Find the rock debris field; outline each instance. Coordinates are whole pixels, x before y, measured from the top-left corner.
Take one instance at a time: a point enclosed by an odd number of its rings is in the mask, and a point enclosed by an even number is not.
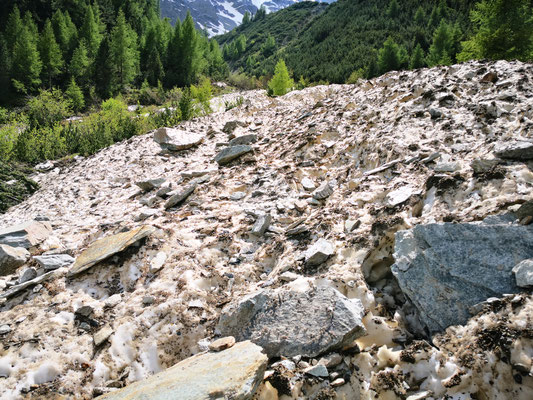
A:
[[[213,100],[214,114],[118,143],[90,157],[49,163],[34,178],[42,187],[32,197],[0,216],[0,399],[8,399],[300,399],[516,399],[533,399],[533,70],[530,64],[498,61],[392,73],[354,85],[317,86],[271,99],[262,90],[233,94]],[[235,101],[242,95],[243,104],[224,113],[224,101]]]

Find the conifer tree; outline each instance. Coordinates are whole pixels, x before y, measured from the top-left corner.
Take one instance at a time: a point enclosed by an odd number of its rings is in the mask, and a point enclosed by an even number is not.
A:
[[[269,34],[265,42],[261,48],[264,57],[266,58],[270,56],[275,53],[276,47],[276,43],[274,37]]]
[[[0,32],[0,102],[4,102],[8,100],[10,84],[9,80],[10,78],[11,61],[9,52],[7,42],[4,37]]]
[[[8,47],[8,51],[11,55],[14,49],[15,43],[21,31],[23,26],[22,21],[20,14],[19,7],[15,6],[12,11],[9,15],[6,23],[5,30],[5,36],[6,44]]]
[[[39,34],[37,25],[34,20],[33,17],[29,11],[26,11],[22,22],[25,27],[29,32],[33,41],[36,42]]]
[[[95,82],[97,93],[103,98],[111,97],[112,87],[112,75],[113,71],[109,61],[110,59],[110,51],[109,38],[105,37],[101,42],[94,64],[98,67],[93,69],[93,81]]]
[[[401,65],[400,52],[400,48],[394,41],[390,36],[384,43],[383,47],[379,50],[378,55],[378,69],[380,74],[393,70],[399,70]]]
[[[116,24],[111,32],[110,51],[110,65],[113,72],[113,80],[117,88],[121,90],[133,81],[138,72],[139,60],[139,56],[137,48],[137,36],[126,21],[124,13],[120,9],[117,19]]]
[[[165,67],[166,75],[166,83],[168,87],[173,87],[179,84],[179,77],[182,72],[181,64],[182,50],[182,32],[181,23],[179,19],[176,22],[173,33],[168,45],[167,52],[166,69]]]
[[[228,67],[222,56],[220,48],[216,40],[212,39],[209,43],[208,60],[208,74],[214,79],[219,80],[223,79],[227,76],[228,72]]]
[[[420,27],[424,24],[425,20],[425,13],[423,8],[421,7],[423,6],[419,6],[415,14],[414,18],[414,22],[416,26]]]
[[[453,53],[453,38],[451,28],[443,18],[433,36],[433,41],[427,57],[427,62],[430,67],[438,65],[448,65],[452,64],[454,55]]]
[[[394,18],[398,17],[400,8],[398,3],[397,0],[391,0],[389,4],[389,6],[387,10],[387,16],[390,18]]]
[[[80,82],[83,82],[86,78],[89,71],[90,61],[89,59],[85,40],[82,39],[79,45],[74,52],[70,63],[69,70],[72,76]]]
[[[141,69],[146,80],[153,86],[157,85],[157,82],[162,80],[164,76],[164,70],[161,58],[161,54],[159,48],[157,31],[155,26],[152,26],[149,30],[145,40],[144,46],[142,50],[141,61],[142,62]]]
[[[243,53],[246,49],[246,37],[244,34],[240,34],[236,41],[236,50],[239,55]]]
[[[517,59],[526,60],[531,58],[533,45],[533,21],[531,9],[531,2],[527,0],[482,0],[475,7],[471,14],[471,20],[475,27],[474,35],[468,40],[462,43],[463,50],[458,56],[458,61],[465,61],[471,59],[487,58],[494,59]]]
[[[76,83],[75,79],[72,77],[70,82],[65,94],[70,101],[72,106],[72,108],[75,112],[79,112],[85,107],[85,103],[84,96],[82,91]]]
[[[417,44],[411,56],[411,58],[409,64],[409,69],[417,69],[423,67],[425,64],[425,57],[424,52],[420,44]]]
[[[250,23],[251,19],[250,14],[248,11],[246,11],[243,17],[242,24],[242,26],[246,26]]]
[[[16,40],[13,52],[11,74],[13,82],[19,91],[25,91],[34,89],[41,83],[40,76],[42,65],[36,43],[29,29],[25,26],[23,26],[20,31]]]
[[[280,59],[275,66],[275,70],[274,75],[267,85],[271,93],[275,96],[280,96],[286,94],[294,85],[294,81],[290,77],[285,63],[283,59]]]
[[[60,47],[56,41],[53,29],[50,20],[46,20],[44,28],[39,40],[39,44],[38,46],[43,67],[42,72],[44,77],[48,82],[50,89],[52,85],[52,79],[59,75],[64,64],[64,62]]]
[[[80,38],[85,39],[87,46],[88,54],[91,59],[94,59],[98,51],[98,49],[102,40],[101,28],[97,19],[94,14],[93,7],[87,6],[86,12],[83,24],[80,31]]]
[[[61,10],[57,10],[52,17],[52,24],[56,40],[60,46],[62,51],[63,57],[67,57],[69,52],[70,40],[64,14]]]
[[[201,66],[201,55],[199,47],[198,33],[196,31],[192,17],[188,11],[182,27],[182,52],[181,56],[182,60],[182,74],[178,84],[181,86],[188,86],[196,82]]]

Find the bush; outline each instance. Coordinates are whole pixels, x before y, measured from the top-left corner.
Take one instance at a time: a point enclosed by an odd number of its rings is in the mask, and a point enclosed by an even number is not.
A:
[[[32,98],[28,101],[27,108],[27,112],[29,119],[30,127],[32,128],[52,126],[68,117],[71,113],[71,109],[69,101],[65,99],[62,92],[58,89],[54,89],[50,90],[41,90],[38,96]]]
[[[233,73],[228,77],[228,81],[230,85],[243,90],[250,90],[257,89],[262,87],[259,81],[254,77],[249,77],[244,74]]]
[[[186,88],[183,92],[179,102],[179,107],[180,115],[182,120],[187,120],[191,119],[194,115],[194,107],[193,100],[190,89]]]
[[[365,72],[363,68],[360,68],[360,69],[353,71],[349,77],[346,83],[349,84],[354,84],[358,83],[360,79],[361,79],[365,76]]]
[[[0,161],[10,161],[14,155],[14,151],[18,135],[18,128],[16,124],[12,123],[0,127]]]
[[[85,101],[84,96],[82,91],[76,83],[73,77],[65,93],[70,102],[72,107],[75,112],[78,112],[84,109],[85,105]]]
[[[291,90],[294,85],[294,81],[290,77],[286,66],[284,61],[281,58],[276,65],[274,75],[272,79],[268,85],[269,90],[269,94],[276,96],[281,96],[285,94]]]
[[[34,163],[43,160],[59,158],[67,154],[67,147],[61,124],[57,123],[55,125],[36,128],[27,129],[20,133],[17,138],[15,149],[18,159]]]
[[[196,104],[200,107],[200,114],[208,115],[212,111],[210,105],[210,101],[212,98],[212,86],[209,78],[203,77],[200,82],[200,84],[198,87],[191,84],[190,92],[191,90],[191,95],[194,99]]]

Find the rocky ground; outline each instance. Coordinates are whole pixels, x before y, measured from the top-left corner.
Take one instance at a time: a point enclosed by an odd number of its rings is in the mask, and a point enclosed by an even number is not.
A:
[[[533,143],[533,66],[517,62],[475,63],[389,74],[361,84],[312,87],[273,99],[261,91],[245,92],[243,105],[179,125],[189,136],[170,129],[137,137],[33,177],[41,187],[32,197],[0,216],[1,311],[0,316],[0,398],[94,398],[103,394],[117,399],[137,391],[163,389],[177,371],[188,371],[192,379],[175,378],[183,387],[201,390],[179,398],[338,399],[533,399],[533,302],[532,298],[533,218]],[[230,389],[219,378],[231,375],[241,385]],[[146,382],[142,379],[183,362]],[[12,225],[37,220],[29,225],[9,230]],[[238,94],[214,102],[235,101]]]

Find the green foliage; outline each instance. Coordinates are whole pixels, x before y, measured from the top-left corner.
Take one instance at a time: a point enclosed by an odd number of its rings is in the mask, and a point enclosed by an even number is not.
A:
[[[268,87],[272,95],[277,96],[281,96],[285,94],[291,90],[294,85],[294,81],[290,77],[285,63],[283,59],[280,59],[276,65],[274,75],[268,84]]]
[[[56,41],[53,29],[50,20],[47,20],[39,41],[39,50],[41,59],[43,66],[43,77],[49,84],[50,88],[52,85],[52,79],[59,75],[64,64],[61,49]]]
[[[239,96],[235,101],[225,101],[225,110],[226,112],[229,111],[234,108],[240,107],[244,102],[244,98],[243,96]]]
[[[356,84],[366,75],[364,69],[360,68],[360,69],[353,71],[346,82],[348,84]]]
[[[424,52],[420,44],[417,44],[411,56],[411,58],[409,64],[409,69],[417,69],[425,66],[425,57]]]
[[[95,16],[95,8],[91,6],[87,6],[84,20],[80,32],[80,38],[85,40],[87,47],[88,53],[90,58],[94,59],[98,51],[101,42],[103,38],[102,32],[103,28],[99,19],[99,15],[98,12]]]
[[[74,50],[70,64],[69,70],[72,76],[77,79],[81,81],[86,79],[90,65],[90,61],[88,56],[88,52],[86,47],[85,40],[82,40],[77,48]]]
[[[266,58],[272,55],[273,55],[276,50],[276,44],[275,40],[273,36],[269,35],[266,39],[262,47],[261,48],[262,55]]]
[[[533,44],[533,23],[531,2],[527,0],[481,0],[471,14],[471,20],[475,27],[475,31],[471,38],[463,43],[463,50],[458,56],[458,60],[463,61],[482,58],[499,59],[517,59],[526,60],[531,59]]]
[[[33,97],[28,101],[27,108],[27,113],[29,120],[30,128],[50,127],[71,115],[71,108],[68,100],[66,100],[60,90],[56,89],[52,89],[50,90],[41,90],[38,96]]]
[[[57,122],[56,124],[48,126],[35,127],[31,129],[27,129],[20,133],[17,139],[15,150],[17,154],[17,158],[23,160],[30,162],[35,162],[43,160],[59,158],[67,154],[67,149],[65,139],[62,135],[62,126]]]
[[[19,128],[15,122],[7,124],[0,125],[0,161],[10,161],[14,155],[14,151],[18,135],[18,130]]]
[[[71,104],[72,108],[75,112],[79,112],[84,109],[85,105],[85,101],[84,96],[82,91],[76,83],[74,78],[72,77],[69,85],[65,93],[66,96],[69,100]]]
[[[36,191],[39,187],[37,183],[26,177],[32,172],[30,168],[14,163],[5,163],[0,158],[0,213],[6,212],[8,208],[22,201]]]
[[[182,93],[182,95],[179,101],[179,107],[180,115],[182,120],[188,120],[192,118],[194,114],[194,108],[193,99],[189,88],[185,88]]]
[[[250,13],[247,10],[243,16],[242,22],[241,24],[242,26],[246,26],[250,23],[251,19]]]
[[[451,27],[443,20],[442,20],[439,25],[433,36],[433,42],[429,49],[429,53],[427,57],[427,62],[430,67],[437,65],[451,65],[455,56],[453,52],[453,39]]]
[[[198,105],[200,113],[205,115],[211,113],[210,101],[212,98],[212,86],[210,81],[207,77],[203,77],[200,81],[199,86],[191,85],[190,92],[191,96],[195,99],[195,103]]]
[[[137,36],[126,21],[124,13],[120,11],[117,18],[116,24],[111,32],[110,51],[110,56],[109,61],[112,74],[112,81],[116,90],[122,90],[125,86],[130,84],[138,73],[139,63],[137,44]]]
[[[20,83],[19,90],[25,91],[33,89],[41,83],[40,76],[42,68],[42,63],[37,48],[35,39],[27,27],[22,27],[20,30],[16,39],[13,51],[11,73],[11,78]]]
[[[402,62],[401,57],[400,48],[394,41],[390,36],[385,42],[381,48],[378,53],[378,69],[381,74],[394,70],[400,70]]]
[[[400,8],[399,4],[398,4],[397,0],[391,0],[389,4],[389,6],[387,10],[387,16],[390,18],[397,18],[399,14]]]

